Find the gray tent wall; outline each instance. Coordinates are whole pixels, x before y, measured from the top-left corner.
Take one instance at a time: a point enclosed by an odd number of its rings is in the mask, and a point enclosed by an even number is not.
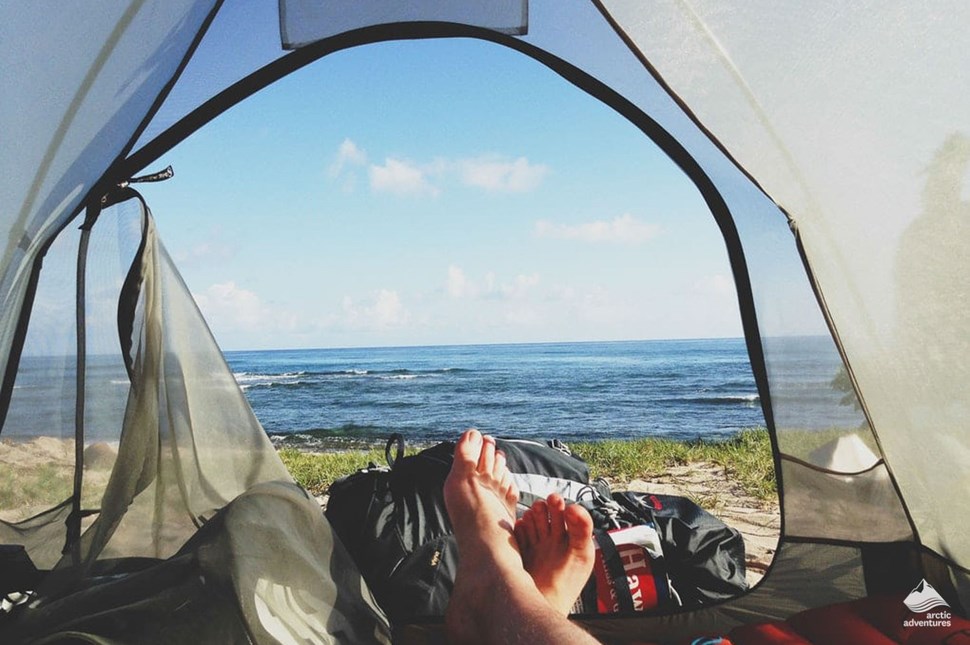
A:
[[[864,555],[872,545],[909,540],[946,568],[932,580],[944,590],[952,583],[965,606],[970,600],[969,500],[952,492],[968,490],[970,451],[966,386],[970,343],[966,305],[966,206],[960,190],[968,158],[968,99],[956,79],[970,52],[964,4],[925,9],[915,3],[813,3],[797,10],[768,3],[663,2],[536,1],[528,4],[528,35],[519,37],[441,21],[433,8],[415,4],[414,21],[381,26],[373,15],[347,19],[352,30],[334,35],[326,25],[300,25],[322,39],[288,55],[279,48],[276,2],[147,2],[46,15],[42,6],[5,7],[0,34],[4,73],[0,80],[0,123],[4,124],[0,228],[6,236],[0,266],[0,416],[9,397],[39,260],[48,241],[89,199],[139,170],[218,113],[285,73],[337,49],[391,38],[461,36],[492,40],[531,55],[629,118],[686,170],[707,200],[728,244],[752,360],[776,449],[783,514],[782,546],[763,584],[742,598],[709,609],[666,617],[597,623],[603,633],[685,633],[768,617],[784,617],[799,609],[866,594]],[[858,458],[846,460],[838,442],[821,449],[802,440],[812,420],[801,418],[784,383],[773,377],[784,352],[775,350],[789,303],[770,279],[774,263],[797,261],[799,254],[830,329],[863,405],[868,427],[840,433]],[[283,1],[283,16],[309,16],[313,11]]]

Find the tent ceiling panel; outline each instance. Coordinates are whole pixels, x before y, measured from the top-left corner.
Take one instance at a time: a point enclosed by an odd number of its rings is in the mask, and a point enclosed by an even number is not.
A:
[[[528,31],[528,2],[524,0],[481,0],[475,3],[442,2],[435,0],[412,0],[406,3],[390,3],[377,0],[332,0],[326,3],[315,0],[281,0],[279,4],[281,41],[285,49],[294,49],[334,35],[373,25],[420,21],[450,22],[480,27],[511,35],[521,35]]]

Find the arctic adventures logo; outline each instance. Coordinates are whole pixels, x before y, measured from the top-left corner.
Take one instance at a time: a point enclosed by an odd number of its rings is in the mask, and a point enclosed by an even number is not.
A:
[[[925,615],[922,617],[912,618],[904,620],[903,627],[951,627],[951,619],[950,606],[942,597],[933,586],[924,579],[910,593],[903,601],[905,605],[911,612]],[[940,607],[945,608],[938,611],[932,611]]]

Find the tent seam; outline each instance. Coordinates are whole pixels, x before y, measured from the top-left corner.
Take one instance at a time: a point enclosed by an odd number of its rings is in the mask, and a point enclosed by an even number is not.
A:
[[[885,460],[881,457],[872,465],[866,468],[856,471],[840,471],[823,467],[787,454],[781,454],[781,459],[821,473],[840,476],[856,476],[866,474],[875,470],[881,465],[885,465]]]

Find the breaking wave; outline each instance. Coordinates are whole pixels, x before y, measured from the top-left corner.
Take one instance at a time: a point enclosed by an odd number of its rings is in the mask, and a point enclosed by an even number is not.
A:
[[[235,372],[233,376],[243,390],[254,388],[303,386],[308,384],[319,383],[337,379],[355,379],[359,378],[385,380],[409,380],[461,373],[470,370],[449,367],[438,369],[414,370],[403,368],[387,370],[352,369],[316,371],[299,371],[276,373]]]
[[[705,397],[693,397],[681,399],[682,402],[701,405],[740,405],[753,406],[761,401],[759,394],[744,394],[742,395],[721,395]]]

